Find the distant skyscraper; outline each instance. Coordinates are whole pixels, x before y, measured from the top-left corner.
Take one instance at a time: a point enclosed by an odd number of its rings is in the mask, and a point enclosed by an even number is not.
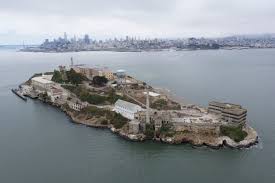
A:
[[[67,41],[67,34],[68,33],[64,32],[64,40]]]
[[[86,34],[84,37],[84,43],[86,44],[90,44],[90,40],[89,35]]]

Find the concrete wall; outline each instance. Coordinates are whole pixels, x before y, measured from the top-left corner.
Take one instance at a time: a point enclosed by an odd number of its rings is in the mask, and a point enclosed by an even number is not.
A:
[[[220,132],[220,123],[214,124],[208,123],[210,124],[196,123],[173,123],[174,129],[176,131],[186,131],[196,133],[213,134],[218,135]]]

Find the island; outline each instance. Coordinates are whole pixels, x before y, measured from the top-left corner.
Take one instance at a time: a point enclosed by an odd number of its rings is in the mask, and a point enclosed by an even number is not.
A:
[[[74,65],[73,62],[68,66],[61,65],[55,70],[50,72],[34,74],[31,78],[19,86],[16,91],[19,96],[26,96],[33,99],[38,99],[63,111],[71,118],[73,122],[97,128],[108,128],[113,132],[126,139],[133,141],[141,142],[147,140],[172,144],[176,144],[189,143],[195,146],[208,146],[214,148],[224,147],[239,148],[250,147],[258,142],[258,133],[248,124],[247,117],[247,110],[240,105],[213,101],[209,102],[208,108],[192,104],[183,104],[177,101],[163,90],[155,88],[127,74],[125,70],[118,70],[114,72],[107,68],[100,68],[84,65]]]

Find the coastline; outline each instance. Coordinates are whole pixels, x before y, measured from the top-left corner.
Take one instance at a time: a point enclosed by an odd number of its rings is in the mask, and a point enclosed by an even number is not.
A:
[[[18,52],[43,53],[62,53],[87,52],[124,52],[128,53],[141,52],[162,52],[169,51],[173,52],[190,51],[200,51],[219,50],[224,50],[228,51],[239,50],[260,49],[275,49],[271,47],[272,48],[267,47],[265,48],[239,47],[228,47],[230,48],[225,47],[224,48],[214,49],[146,49],[142,50],[126,49],[99,49],[81,50],[58,50],[60,51],[54,50],[35,49],[22,49],[18,50]]]
[[[200,147],[205,146],[214,149],[218,149],[226,147],[234,149],[240,149],[249,148],[257,144],[259,139],[257,132],[251,127],[247,125],[245,130],[248,134],[246,138],[238,143],[226,136],[215,137],[205,138],[205,135],[199,134],[190,134],[183,136],[177,136],[172,138],[170,137],[147,139],[145,135],[143,134],[131,135],[133,134],[126,133],[121,129],[117,129],[112,126],[114,125],[107,125],[97,124],[92,122],[88,120],[82,120],[75,116],[72,112],[61,106],[56,105],[50,102],[48,102],[38,99],[42,102],[48,105],[55,107],[63,112],[70,118],[71,122],[76,123],[74,124],[84,125],[88,127],[94,128],[109,129],[113,133],[126,140],[133,142],[144,142],[148,140],[155,142],[163,143],[173,145],[185,144],[189,144],[195,147]]]

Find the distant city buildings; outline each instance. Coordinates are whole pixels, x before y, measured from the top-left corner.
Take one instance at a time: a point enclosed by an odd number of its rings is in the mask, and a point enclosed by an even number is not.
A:
[[[195,49],[232,49],[255,48],[275,48],[275,36],[270,35],[250,36],[235,36],[220,38],[197,38],[175,39],[138,39],[135,37],[131,37],[127,36],[123,39],[116,39],[118,38],[102,40],[91,39],[87,33],[81,38],[77,39],[75,35],[72,39],[68,39],[67,33],[64,33],[63,39],[60,37],[51,41],[47,39],[37,48],[24,48],[23,51],[31,51],[54,52],[84,51],[130,51],[137,52],[135,51],[167,50],[165,49],[172,50]]]

